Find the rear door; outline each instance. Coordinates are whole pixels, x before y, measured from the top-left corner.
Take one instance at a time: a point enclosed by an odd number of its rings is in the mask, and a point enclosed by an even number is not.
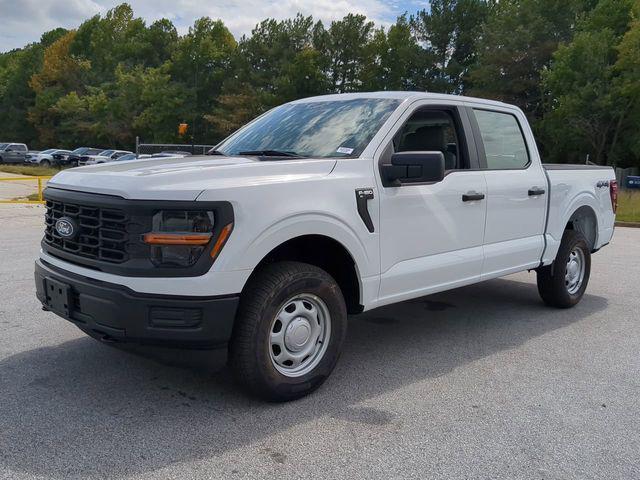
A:
[[[538,266],[544,249],[544,233],[548,195],[547,180],[532,135],[525,117],[518,109],[479,105],[469,107],[468,112],[474,131],[480,164],[485,173],[487,188],[487,202],[486,225],[484,236],[484,264],[482,270],[482,278],[487,279]]]
[[[463,105],[440,105],[421,100],[409,107],[382,143],[377,153],[378,163],[390,163],[390,156],[396,151],[441,151],[445,156],[446,172],[443,181],[423,184],[404,183],[399,186],[385,186],[378,169],[377,179],[379,183],[381,276],[379,298],[379,304],[391,303],[474,282],[480,279],[483,256],[483,241],[486,211],[486,187],[484,172],[480,170],[470,125]],[[467,195],[471,193],[479,199],[470,201]]]

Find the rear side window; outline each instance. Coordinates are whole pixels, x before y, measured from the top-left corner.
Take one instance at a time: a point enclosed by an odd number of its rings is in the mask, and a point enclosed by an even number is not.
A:
[[[473,109],[476,118],[485,152],[488,169],[520,169],[526,167],[529,162],[529,158],[524,137],[517,120],[515,116],[507,113]]]
[[[20,151],[24,152],[27,151],[26,147],[24,145],[20,144],[16,144],[11,147],[16,151]]]

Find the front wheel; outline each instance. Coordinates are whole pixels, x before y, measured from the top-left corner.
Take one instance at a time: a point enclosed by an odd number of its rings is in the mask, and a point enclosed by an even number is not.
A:
[[[589,246],[587,240],[580,232],[573,230],[565,230],[555,261],[552,265],[542,267],[537,270],[537,283],[539,293],[545,303],[558,308],[568,308],[577,304],[581,299],[586,289],[589,280],[591,259]]]
[[[339,286],[330,275],[315,266],[296,262],[278,262],[267,266],[257,273],[247,286],[242,295],[229,351],[230,365],[239,383],[252,393],[269,401],[288,401],[307,395],[319,387],[331,373],[338,359],[346,333],[347,320],[346,305]]]
[[[45,159],[40,162],[40,166],[45,167],[49,167],[51,165],[50,161]]]

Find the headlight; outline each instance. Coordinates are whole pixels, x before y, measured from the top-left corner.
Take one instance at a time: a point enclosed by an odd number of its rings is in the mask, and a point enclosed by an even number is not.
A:
[[[210,250],[210,255],[215,258],[229,234],[233,224],[226,225],[214,240],[215,217],[212,211],[176,211],[168,210],[158,212],[153,216],[152,225],[152,232],[146,233],[143,237],[145,243],[151,245],[151,259],[156,266],[169,267],[188,267],[194,265],[205,251]]]

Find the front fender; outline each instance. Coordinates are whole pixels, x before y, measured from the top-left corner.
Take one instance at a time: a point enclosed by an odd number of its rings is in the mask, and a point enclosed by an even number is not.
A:
[[[300,214],[280,219],[262,231],[250,241],[234,248],[234,252],[224,256],[224,262],[217,263],[216,267],[222,269],[233,265],[233,269],[252,270],[273,250],[287,241],[297,237],[308,235],[319,235],[331,238],[338,242],[349,252],[355,263],[360,277],[376,274],[361,266],[369,266],[377,263],[375,258],[371,255],[367,246],[354,230],[345,221],[322,212]]]

